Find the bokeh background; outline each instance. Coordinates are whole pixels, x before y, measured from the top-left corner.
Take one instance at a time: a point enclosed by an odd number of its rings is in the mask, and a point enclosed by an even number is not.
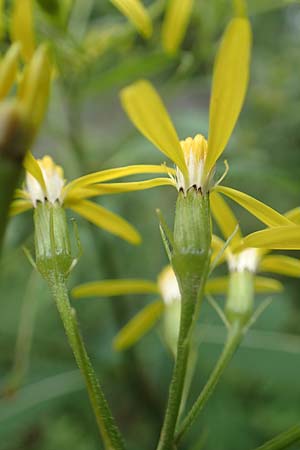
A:
[[[230,0],[196,0],[191,21],[181,50],[172,58],[162,51],[160,33],[164,7],[164,1],[147,2],[154,16],[155,33],[149,41],[144,41],[112,5],[106,0],[76,0],[67,29],[59,14],[59,2],[40,0],[35,6],[37,34],[40,40],[49,39],[53,44],[59,71],[52,93],[48,115],[33,151],[38,156],[50,153],[64,168],[67,179],[95,170],[131,164],[164,162],[164,157],[135,130],[121,109],[118,93],[123,86],[141,77],[151,78],[165,100],[181,138],[201,133],[207,136],[209,94],[213,60],[221,33],[233,13]],[[0,272],[1,311],[0,324],[0,450],[95,450],[101,448],[98,433],[83,384],[69,348],[55,307],[44,283],[33,269],[22,251],[24,245],[33,251],[32,214],[28,213],[10,221]],[[295,1],[271,0],[249,0],[248,4],[254,36],[250,86],[241,116],[225,155],[231,166],[225,184],[243,190],[283,212],[300,204],[300,5]],[[298,421],[300,416],[300,280],[281,278],[285,288],[283,293],[275,296],[271,305],[251,330],[182,448],[190,450],[250,450]],[[110,403],[131,450],[153,449],[158,438],[172,367],[172,358],[162,343],[159,326],[132,349],[121,354],[112,351],[112,340],[117,331],[153,297],[132,296],[119,298],[74,300],[88,348]],[[161,241],[155,209],[160,207],[172,227],[176,193],[174,189],[164,187],[149,191],[100,198],[100,203],[123,216],[136,226],[143,236],[142,246],[134,247],[76,217],[78,223],[83,254],[69,281],[70,288],[82,282],[111,278],[139,277],[154,280],[168,262]],[[225,334],[223,325],[209,305],[205,304],[199,322],[199,358],[191,392],[192,399],[204,384],[222,347]],[[261,228],[261,224],[238,207],[233,206],[245,233]],[[264,298],[257,298],[258,305]]]

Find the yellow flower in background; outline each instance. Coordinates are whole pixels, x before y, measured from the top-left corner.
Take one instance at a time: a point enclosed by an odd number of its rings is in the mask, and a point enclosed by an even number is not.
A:
[[[9,93],[11,89],[15,83],[17,79],[17,75],[19,70],[20,46],[19,44],[14,44],[10,46],[10,47],[4,55],[0,63],[0,100],[3,100]]]
[[[26,179],[24,188],[21,190],[17,190],[15,199],[11,206],[11,214],[14,215],[36,207],[39,202],[48,202],[52,204],[58,204],[72,210],[97,226],[106,230],[124,239],[133,244],[139,244],[141,240],[139,233],[126,221],[117,215],[107,210],[101,206],[88,200],[88,198],[106,194],[133,191],[139,189],[142,182],[143,188],[153,187],[157,180],[152,181],[125,183],[117,183],[116,187],[114,183],[104,183],[104,181],[109,181],[118,178],[139,173],[148,173],[152,170],[153,173],[165,173],[167,169],[163,166],[131,166],[105,170],[93,173],[74,180],[66,184],[62,168],[54,163],[51,157],[47,156],[40,160],[36,160],[31,153],[28,153],[24,163],[26,171]]]
[[[192,15],[194,0],[168,0],[166,6],[162,29],[162,45],[166,53],[172,55],[176,53],[183,41],[190,19]],[[144,38],[149,39],[153,33],[153,25],[150,13],[150,9],[144,6],[141,0],[110,0],[113,4],[134,26],[137,30]],[[156,7],[155,2],[151,6]]]
[[[115,338],[113,343],[115,350],[122,351],[132,346],[144,336],[149,331],[153,328],[161,317],[163,321],[163,336],[168,347],[175,356],[179,328],[181,301],[181,297],[177,280],[172,268],[169,264],[159,274],[156,282],[140,279],[106,280],[86,283],[76,287],[72,291],[72,296],[77,299],[91,297],[110,297],[122,295],[136,295],[155,294],[159,297],[148,304],[135,315],[119,332]],[[254,281],[256,293],[273,293],[280,292],[283,288],[280,282],[276,280],[262,277],[256,277]],[[227,277],[209,279],[205,289],[207,294],[226,294],[229,286],[229,278]]]
[[[1,120],[3,124],[2,128],[1,143],[7,138],[5,130],[6,121],[5,116],[9,108],[14,109],[19,118],[21,128],[19,138],[15,139],[14,143],[23,148],[23,154],[24,154],[38,130],[43,120],[47,108],[51,81],[52,66],[49,56],[49,51],[47,45],[41,45],[35,52],[29,63],[24,66],[21,71],[20,62],[20,44],[16,43],[11,46],[3,57],[0,64],[0,94]],[[12,129],[17,124],[11,124]],[[13,95],[9,95],[13,90]],[[9,133],[13,130],[9,129]]]
[[[168,0],[167,7],[162,27],[162,41],[163,47],[167,53],[171,54],[175,54],[179,48],[184,38],[192,13],[193,8],[194,0]]]
[[[150,38],[152,34],[153,30],[151,17],[141,1],[139,0],[110,0],[113,5],[118,9],[119,9],[121,13],[129,19],[129,20],[145,38]]]
[[[25,62],[29,62],[33,55],[36,47],[33,18],[33,0],[13,0],[13,5],[12,9],[10,31],[12,42],[20,43],[22,56]]]
[[[253,273],[262,272],[274,273],[294,277],[300,277],[300,260],[284,255],[269,255],[270,243],[265,239],[261,244],[262,249],[256,248],[258,243],[256,236],[263,232],[267,236],[273,236],[273,232],[281,234],[281,238],[289,239],[288,235],[284,235],[281,230],[289,229],[293,235],[293,230],[299,233],[300,213],[300,208],[294,209],[286,213],[285,218],[290,221],[290,225],[282,227],[277,227],[253,233],[245,237],[242,236],[237,219],[229,206],[221,196],[216,192],[212,192],[211,212],[226,241],[229,240],[228,246],[219,237],[213,236],[212,245],[214,250],[213,259],[224,250],[223,256],[219,261],[219,263],[226,260],[230,272],[240,272],[246,270]],[[298,248],[300,248],[300,238],[298,241]],[[266,286],[270,283],[266,278]],[[222,279],[220,279],[220,288],[222,284]],[[255,244],[252,246],[248,244]]]

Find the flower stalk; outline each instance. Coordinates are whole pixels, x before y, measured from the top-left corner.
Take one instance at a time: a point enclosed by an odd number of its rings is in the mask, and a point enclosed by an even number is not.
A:
[[[205,386],[186,417],[183,421],[179,428],[175,438],[176,445],[178,444],[184,435],[189,429],[206,404],[212,394],[222,375],[225,369],[231,360],[243,337],[243,327],[239,321],[235,321],[230,327],[224,348],[221,355],[214,368]]]
[[[172,447],[176,426],[178,419],[183,396],[192,335],[194,326],[196,322],[203,297],[205,284],[207,278],[210,259],[210,250],[211,230],[209,206],[209,195],[204,196],[193,187],[185,194],[179,191],[176,207],[174,231],[174,246],[171,259],[172,266],[178,281],[182,300],[181,309],[180,325],[176,358],[169,390],[169,394],[164,421],[157,450],[168,450]]]
[[[224,371],[228,365],[239,346],[247,329],[250,320],[253,315],[254,289],[254,273],[247,269],[239,270],[239,266],[230,273],[227,299],[225,307],[225,315],[229,325],[227,337],[223,350],[207,382],[187,415],[179,427],[176,434],[175,439],[176,444],[179,443],[183,436],[189,429],[195,420],[201,412],[212,394],[220,379]]]
[[[124,450],[123,440],[109,408],[100,384],[99,383],[94,369],[88,355],[80,330],[75,311],[71,306],[66,285],[66,279],[72,267],[73,260],[71,254],[70,242],[65,213],[64,209],[57,203],[52,204],[45,202],[37,205],[34,212],[35,234],[36,260],[37,268],[43,277],[47,282],[56,304],[59,313],[71,348],[78,366],[84,378],[90,400],[102,439],[107,450]]]
[[[261,446],[258,447],[254,450],[281,450],[285,449],[289,447],[293,444],[300,441],[300,424],[298,424],[293,426],[287,430],[281,433],[277,436],[272,439]]]
[[[106,449],[121,450],[125,448],[120,434],[112,416],[108,405],[86,350],[84,342],[80,332],[75,310],[71,307],[65,282],[64,276],[58,272],[55,272],[49,286],[56,303],[68,340],[78,366],[84,378],[90,400],[100,432]]]

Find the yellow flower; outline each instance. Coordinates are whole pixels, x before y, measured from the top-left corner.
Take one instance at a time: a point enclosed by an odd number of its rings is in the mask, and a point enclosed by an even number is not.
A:
[[[144,80],[139,81],[121,91],[121,99],[123,107],[134,124],[156,147],[177,165],[177,188],[187,190],[196,182],[196,187],[204,193],[212,188],[215,164],[225,148],[235,125],[243,103],[248,83],[251,41],[251,31],[249,21],[245,18],[236,18],[231,21],[226,30],[215,63],[211,98],[208,142],[200,135],[180,142],[178,136],[165,107],[157,92],[151,84]]]
[[[38,130],[44,117],[47,108],[51,79],[52,68],[49,56],[49,51],[46,45],[41,45],[35,52],[29,63],[25,65],[20,74],[20,44],[15,42],[8,50],[1,61],[0,66],[0,100],[3,106],[2,114],[4,118],[2,121],[5,125],[5,107],[10,106],[14,108],[22,124],[22,129],[19,133],[18,138],[14,140],[23,148],[23,154],[24,154]],[[5,136],[4,124],[3,126],[1,141]],[[9,96],[10,92],[15,88],[14,95]]]
[[[153,29],[152,28],[152,21],[150,16],[148,12],[140,0],[110,0],[113,5],[120,10],[123,15],[127,17],[142,35],[146,38],[151,37]]]
[[[181,297],[177,280],[172,268],[169,264],[159,274],[156,282],[139,279],[107,280],[86,283],[76,287],[72,291],[73,298],[94,297],[106,297],[122,295],[152,294],[156,294],[159,298],[148,304],[133,317],[119,332],[115,338],[113,343],[115,350],[121,351],[133,345],[143,337],[147,332],[151,330],[162,316],[163,323],[164,336],[166,343],[175,356],[179,325]],[[279,292],[283,289],[281,283],[276,280],[260,277],[255,277],[255,290],[259,293],[270,293]],[[209,279],[206,285],[206,293],[213,294],[223,294],[227,293],[229,282],[229,277],[226,277]]]
[[[133,244],[139,244],[141,239],[139,233],[126,221],[117,215],[107,210],[101,206],[86,199],[101,195],[120,192],[138,190],[142,184],[143,188],[152,187],[157,181],[148,180],[144,182],[118,183],[102,183],[108,181],[118,178],[139,173],[165,173],[167,169],[163,166],[131,166],[105,170],[93,173],[74,180],[66,184],[62,168],[54,163],[51,157],[47,156],[40,160],[36,160],[31,153],[28,153],[24,163],[26,171],[26,179],[24,189],[16,191],[16,198],[11,206],[11,214],[14,215],[36,207],[39,202],[48,202],[52,204],[57,204],[69,208],[96,225],[128,241]],[[163,178],[159,183],[163,182]]]
[[[238,222],[233,212],[226,202],[217,192],[213,192],[211,206],[212,214],[222,233],[225,239],[230,241],[227,246],[220,238],[213,236],[212,245],[214,250],[213,259],[225,249],[223,256],[219,261],[219,263],[226,259],[230,272],[241,272],[246,270],[253,273],[262,272],[274,273],[294,277],[300,277],[300,260],[284,255],[269,255],[269,249],[274,248],[267,239],[273,236],[273,232],[278,236],[287,241],[296,232],[300,237],[299,232],[300,214],[300,208],[292,210],[286,213],[285,218],[290,221],[290,225],[281,227],[276,227],[253,233],[245,237],[242,236]],[[258,237],[262,234],[266,239],[261,240],[261,246]],[[282,243],[281,249],[290,248]],[[288,234],[283,234],[286,229],[290,230]],[[298,239],[298,248],[300,248],[300,239]],[[267,279],[266,288],[270,282]],[[263,247],[261,249],[257,248],[259,246]]]
[[[184,38],[189,22],[192,13],[194,0],[169,0],[167,6],[165,16],[162,27],[162,43],[164,48],[167,53],[172,54],[176,53],[182,42]]]
[[[121,102],[130,119],[143,135],[147,138],[165,155],[173,161],[176,166],[176,174],[170,175],[174,186],[185,193],[191,188],[197,188],[203,195],[214,190],[221,192],[235,201],[268,226],[285,226],[292,225],[290,221],[274,210],[248,195],[233,189],[219,185],[220,181],[214,182],[215,165],[225,148],[233,130],[243,103],[248,82],[251,41],[251,31],[249,21],[245,18],[238,17],[231,21],[226,30],[215,62],[210,105],[208,142],[202,135],[198,134],[194,137],[180,141],[174,126],[161,99],[153,86],[148,81],[142,80],[121,90]]]
[[[13,4],[11,20],[11,25],[10,32],[12,41],[20,44],[22,57],[23,57],[25,62],[29,62],[33,55],[35,50],[35,38],[33,18],[33,0],[13,0]]]

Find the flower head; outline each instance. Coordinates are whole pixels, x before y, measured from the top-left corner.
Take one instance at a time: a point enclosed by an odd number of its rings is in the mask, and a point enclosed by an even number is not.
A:
[[[247,271],[254,274],[258,272],[266,272],[280,274],[295,277],[300,277],[300,262],[298,259],[283,255],[270,255],[270,249],[276,248],[276,244],[269,245],[275,231],[276,236],[281,236],[281,241],[289,239],[289,235],[285,235],[284,231],[290,230],[290,235],[299,233],[299,226],[297,225],[300,216],[299,209],[288,211],[282,218],[286,221],[285,226],[276,226],[272,225],[272,214],[270,214],[268,225],[273,227],[243,237],[237,220],[232,210],[222,197],[216,191],[212,195],[211,208],[212,214],[224,237],[228,241],[227,245],[221,239],[214,236],[212,242],[214,251],[213,260],[219,252],[223,252],[223,256],[219,259],[219,264],[226,259],[230,273]],[[256,277],[260,280],[262,289],[268,286],[271,280],[263,277]],[[267,239],[259,241],[256,236],[260,236],[262,232]],[[298,249],[300,246],[300,239],[298,239]],[[280,248],[285,248],[282,244]]]
[[[44,182],[42,185],[38,182],[36,178],[28,172],[26,174],[26,180],[25,189],[34,207],[36,208],[37,202],[49,202],[53,204],[57,202],[62,205],[63,201],[63,188],[65,183],[63,169],[59,166],[55,164],[50,156],[45,156],[41,159],[37,160],[37,162],[41,170]]]
[[[102,183],[108,181],[118,178],[139,173],[166,173],[168,169],[163,166],[130,166],[105,170],[89,174],[74,180],[68,183],[64,178],[63,170],[60,166],[56,165],[50,156],[45,156],[37,161],[29,151],[24,162],[26,173],[25,183],[23,189],[16,191],[16,197],[11,206],[11,215],[20,213],[32,208],[36,208],[40,202],[69,208],[96,225],[134,244],[140,243],[140,235],[130,224],[119,216],[107,210],[101,206],[88,200],[89,198],[96,197],[101,195],[132,191],[140,189],[154,186],[157,181],[147,180],[143,182],[119,183]]]
[[[180,176],[177,187],[183,187],[185,191],[194,186],[194,182],[204,195],[211,187],[213,174],[216,162],[223,152],[229,140],[234,128],[244,101],[249,75],[250,52],[251,46],[251,31],[249,21],[245,18],[233,18],[226,30],[215,62],[210,105],[208,141],[207,148],[205,139],[198,134],[194,139],[188,138],[182,145],[165,107],[157,92],[151,84],[143,79],[123,89],[121,93],[121,100],[123,107],[134,124],[157,148],[174,162],[177,167],[177,172]]]
[[[178,167],[176,169],[176,183],[178,191],[183,191],[185,194],[192,187],[196,188],[197,190],[201,190],[205,185],[206,181],[204,178],[204,169],[207,153],[207,140],[201,134],[197,134],[194,138],[186,138],[185,140],[180,142],[188,172],[188,176],[186,178]],[[207,188],[209,189],[210,181],[208,178],[207,182],[208,184]]]

